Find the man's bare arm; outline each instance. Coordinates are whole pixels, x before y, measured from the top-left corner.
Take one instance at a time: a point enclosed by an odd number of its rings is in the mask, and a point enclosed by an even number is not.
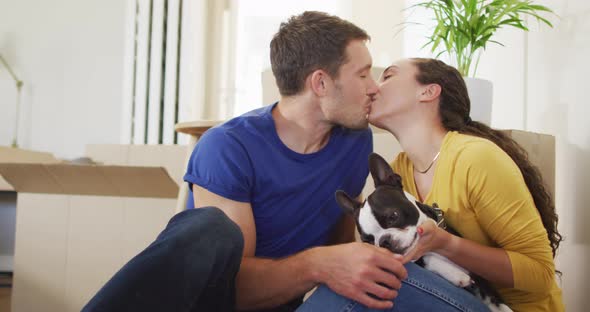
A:
[[[222,197],[193,184],[195,207],[214,206],[224,211],[240,228],[244,237],[244,254],[236,282],[238,309],[258,309],[278,306],[302,295],[320,283],[325,283],[336,292],[374,308],[388,308],[392,306],[390,299],[397,297],[397,291],[388,289],[379,284],[379,282],[397,290],[401,285],[400,279],[405,279],[406,273],[399,259],[394,257],[389,251],[364,244],[356,243],[327,247],[313,248],[283,259],[266,259],[254,257],[256,246],[256,230],[251,205]],[[368,291],[386,300],[380,300],[367,296]]]

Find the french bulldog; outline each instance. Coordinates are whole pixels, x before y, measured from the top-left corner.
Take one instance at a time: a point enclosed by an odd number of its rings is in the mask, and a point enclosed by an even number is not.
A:
[[[354,216],[359,234],[362,241],[387,249],[394,253],[406,256],[411,253],[418,243],[420,237],[418,231],[419,226],[431,219],[454,235],[459,235],[456,231],[445,225],[441,210],[436,205],[430,206],[420,203],[410,194],[403,190],[401,177],[393,171],[389,164],[379,154],[373,153],[369,156],[369,169],[375,184],[375,189],[367,198],[364,203],[358,202],[339,189],[335,195],[339,205],[345,212]],[[456,286],[467,290],[480,299],[493,311],[513,311],[503,303],[499,295],[487,281],[459,266],[442,255],[432,252],[428,252],[415,262],[421,266],[441,276]]]

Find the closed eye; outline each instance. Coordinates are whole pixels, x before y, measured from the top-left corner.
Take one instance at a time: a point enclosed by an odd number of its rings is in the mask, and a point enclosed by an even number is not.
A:
[[[381,76],[381,81],[384,81],[390,78],[397,73],[398,69],[398,67],[394,65],[389,67],[384,70]]]

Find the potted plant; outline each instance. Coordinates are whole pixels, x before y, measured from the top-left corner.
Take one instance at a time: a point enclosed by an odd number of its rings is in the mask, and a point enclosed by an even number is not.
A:
[[[524,31],[529,31],[523,18],[527,16],[535,18],[538,22],[553,27],[551,23],[539,14],[546,13],[554,13],[550,8],[540,5],[534,4],[532,0],[429,0],[417,4],[412,7],[420,7],[433,11],[436,24],[431,34],[427,36],[428,41],[424,46],[430,46],[431,52],[436,53],[436,57],[446,53],[453,64],[465,78],[472,104],[472,119],[489,124],[491,119],[492,89],[492,83],[486,80],[474,78],[481,54],[488,43],[502,44],[494,40],[493,37],[497,30],[505,26],[515,27]],[[482,104],[483,100],[488,104]]]

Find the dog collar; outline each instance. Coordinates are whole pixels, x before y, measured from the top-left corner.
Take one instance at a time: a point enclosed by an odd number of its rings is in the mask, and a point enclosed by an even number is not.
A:
[[[437,226],[441,228],[446,230],[447,226],[447,224],[444,218],[444,213],[436,203],[433,203],[432,207],[433,207],[436,216],[436,220]]]

